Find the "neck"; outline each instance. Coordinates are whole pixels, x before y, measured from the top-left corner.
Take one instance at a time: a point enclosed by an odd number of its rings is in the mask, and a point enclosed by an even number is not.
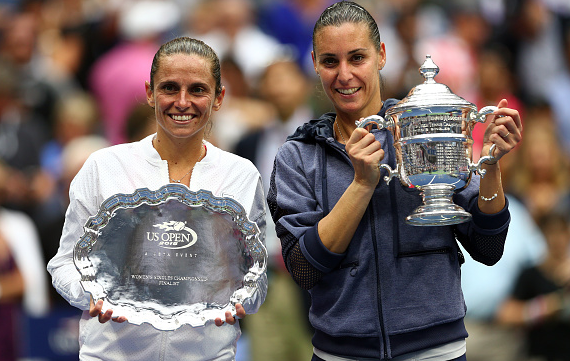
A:
[[[352,133],[355,128],[356,127],[347,128],[343,123],[342,125],[342,121],[339,121],[339,117],[337,116],[333,124],[334,132],[336,136],[336,140],[341,143],[345,144],[352,134]]]
[[[190,186],[190,181],[194,167],[206,154],[206,147],[201,140],[200,143],[184,144],[186,143],[179,144],[177,148],[173,149],[172,147],[164,146],[158,137],[153,140],[153,145],[158,152],[162,159],[166,160],[168,165],[168,171],[169,181],[173,183],[181,183]]]
[[[153,145],[163,160],[167,161],[172,165],[176,164],[182,166],[194,164],[200,160],[203,156],[203,138],[189,139],[173,139],[166,137],[160,137],[158,134],[153,140]]]
[[[385,102],[381,101],[379,103],[374,105],[370,105],[365,108],[360,109],[353,112],[346,112],[342,111],[335,107],[336,113],[336,120],[350,127],[352,131],[355,127],[355,122],[361,119],[369,116],[378,114],[382,108],[384,103]]]

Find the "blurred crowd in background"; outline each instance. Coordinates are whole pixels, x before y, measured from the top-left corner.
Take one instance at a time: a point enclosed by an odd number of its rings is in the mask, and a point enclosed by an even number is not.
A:
[[[146,105],[144,82],[148,80],[152,58],[161,43],[181,35],[199,38],[214,48],[220,57],[226,96],[221,110],[215,114],[208,141],[252,160],[260,170],[267,190],[276,148],[302,123],[332,109],[316,77],[310,56],[313,24],[331,0],[0,0],[0,359],[77,360],[77,321],[80,314],[52,289],[45,266],[57,250],[67,204],[69,183],[91,152],[114,144],[136,141],[156,131],[153,110]],[[388,62],[382,72],[383,98],[402,98],[423,80],[417,69],[429,53],[441,70],[435,79],[480,108],[504,98],[521,113],[524,126],[523,140],[516,151],[501,160],[502,181],[510,202],[511,224],[503,259],[493,268],[474,263],[467,254],[462,273],[467,308],[469,360],[570,360],[570,68],[570,0],[357,0],[377,19]],[[308,296],[293,283],[283,265],[278,242],[270,224],[267,239],[270,261],[268,298],[258,314],[243,319],[243,336],[238,345],[238,360],[309,360],[312,352],[311,329],[307,319]],[[474,129],[474,155],[479,155],[484,125],[479,123]]]

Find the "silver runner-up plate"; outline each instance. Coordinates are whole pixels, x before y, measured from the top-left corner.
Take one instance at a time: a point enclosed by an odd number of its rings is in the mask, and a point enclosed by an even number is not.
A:
[[[252,297],[257,289],[258,279],[265,273],[267,262],[267,252],[260,238],[260,232],[257,224],[249,220],[244,207],[232,198],[213,196],[211,192],[203,190],[192,192],[185,185],[169,184],[155,191],[146,188],[138,189],[133,194],[116,194],[103,202],[98,213],[87,221],[84,234],[76,244],[74,250],[74,262],[81,275],[81,283],[86,292],[91,294],[94,300],[104,299],[103,311],[113,309],[113,317],[124,316],[133,324],[148,323],[160,330],[174,330],[185,324],[195,327],[202,326],[218,317],[225,319],[225,312],[230,310],[235,316],[235,304],[242,303]]]

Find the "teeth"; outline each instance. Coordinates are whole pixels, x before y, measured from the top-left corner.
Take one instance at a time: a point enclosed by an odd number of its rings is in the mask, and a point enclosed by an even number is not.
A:
[[[192,119],[193,117],[189,115],[173,115],[171,116],[174,120],[179,121],[186,121]]]
[[[345,95],[349,95],[353,94],[358,90],[361,88],[357,87],[356,88],[344,89],[337,89],[338,92]]]

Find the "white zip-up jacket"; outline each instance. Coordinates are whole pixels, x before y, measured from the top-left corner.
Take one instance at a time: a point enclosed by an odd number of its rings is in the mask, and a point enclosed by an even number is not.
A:
[[[76,268],[73,259],[73,248],[84,232],[84,226],[88,218],[96,214],[102,202],[117,193],[129,194],[140,188],[156,190],[169,182],[168,165],[166,160],[162,160],[152,144],[154,134],[138,142],[117,145],[94,152],[89,158],[71,183],[70,192],[70,204],[67,211],[59,249],[56,255],[48,264],[48,271],[51,275],[53,286],[72,305],[84,310],[80,323],[80,360],[235,360],[236,343],[241,333],[239,323],[217,327],[212,321],[201,327],[183,326],[173,331],[161,331],[146,323],[139,325],[111,322],[101,324],[97,317],[91,318],[88,313],[90,294],[84,291],[80,283],[80,274]],[[195,165],[190,184],[190,191],[208,190],[218,197],[231,197],[240,203],[248,213],[249,219],[257,224],[260,230],[261,240],[265,244],[265,201],[261,179],[258,171],[250,161],[219,149],[206,141],[207,155]],[[256,294],[243,303],[247,314],[255,313],[265,298],[267,290],[267,278],[265,274],[259,279]]]

